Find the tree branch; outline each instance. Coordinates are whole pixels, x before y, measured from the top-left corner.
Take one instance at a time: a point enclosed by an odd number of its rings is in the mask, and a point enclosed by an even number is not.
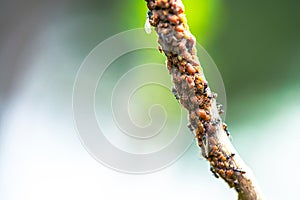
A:
[[[228,183],[229,187],[234,187],[238,194],[238,199],[245,200],[253,200],[262,199],[262,194],[259,189],[251,170],[246,166],[229,140],[229,134],[226,124],[223,123],[221,117],[222,111],[221,106],[216,103],[217,95],[211,91],[207,81],[206,80],[198,59],[195,46],[196,40],[189,30],[184,12],[184,7],[181,0],[146,0],[148,8],[148,19],[151,25],[155,27],[155,30],[158,36],[159,50],[165,54],[167,58],[167,67],[174,83],[173,92],[180,102],[189,112],[189,127],[194,133],[203,156],[210,164],[211,170],[216,177],[220,177]],[[145,30],[149,33],[149,28]]]

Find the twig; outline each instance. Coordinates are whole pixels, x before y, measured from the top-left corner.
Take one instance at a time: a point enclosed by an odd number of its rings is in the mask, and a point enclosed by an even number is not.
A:
[[[251,170],[246,166],[229,140],[229,134],[226,124],[223,123],[221,117],[222,111],[221,106],[217,105],[216,101],[217,95],[211,91],[207,81],[206,80],[198,59],[195,46],[196,40],[189,30],[184,12],[184,7],[181,0],[146,0],[148,8],[148,19],[151,25],[155,27],[155,30],[158,36],[159,50],[165,54],[167,58],[167,68],[172,77],[174,84],[173,92],[180,102],[189,112],[189,127],[194,133],[203,156],[210,162],[211,170],[216,177],[220,177],[226,181],[231,188],[234,187],[238,194],[238,199],[245,200],[253,200],[262,199],[262,194],[259,189]],[[150,32],[148,27],[145,31]]]

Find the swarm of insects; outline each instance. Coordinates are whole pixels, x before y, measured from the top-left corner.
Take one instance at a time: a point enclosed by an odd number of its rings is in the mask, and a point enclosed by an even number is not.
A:
[[[189,116],[189,129],[193,132],[204,157],[208,160],[211,166],[211,170],[216,177],[220,177],[226,181],[230,187],[234,187],[242,198],[241,199],[259,199],[253,186],[251,180],[244,176],[246,172],[240,169],[236,161],[237,154],[232,153],[234,149],[228,139],[229,133],[226,123],[224,125],[220,116],[223,112],[221,105],[216,103],[217,94],[212,93],[206,80],[199,62],[195,46],[196,40],[189,30],[184,12],[184,7],[181,0],[146,0],[149,11],[146,18],[145,29],[146,33],[151,33],[151,28],[149,24],[155,27],[155,30],[158,36],[159,51],[165,55],[167,59],[167,68],[172,77],[174,85],[172,91],[176,99],[180,102],[182,106],[188,110]],[[227,142],[226,145],[222,142],[222,140]],[[243,198],[249,194],[249,198]]]

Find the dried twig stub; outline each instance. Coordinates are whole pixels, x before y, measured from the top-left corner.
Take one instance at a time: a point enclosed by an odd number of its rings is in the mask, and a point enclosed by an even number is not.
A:
[[[216,103],[217,95],[211,91],[199,62],[195,46],[196,40],[189,30],[184,12],[184,7],[181,0],[146,0],[149,11],[149,23],[154,27],[158,36],[159,50],[164,53],[167,58],[167,68],[172,77],[174,84],[173,92],[175,96],[180,102],[189,112],[189,127],[194,133],[203,156],[208,160],[211,166],[211,170],[216,177],[220,177],[226,181],[230,187],[234,187],[238,193],[239,199],[253,200],[262,199],[262,195],[259,191],[255,179],[250,170],[241,159],[232,145],[229,139],[229,132],[226,124],[223,124],[220,114],[222,114],[222,106]]]

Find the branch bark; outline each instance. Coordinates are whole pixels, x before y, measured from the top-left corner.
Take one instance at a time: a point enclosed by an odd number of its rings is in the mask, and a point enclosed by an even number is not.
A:
[[[189,127],[194,133],[203,156],[210,164],[212,173],[218,178],[221,177],[231,188],[235,188],[238,194],[238,199],[243,200],[255,200],[262,199],[262,194],[259,189],[258,185],[253,174],[240,157],[230,141],[226,124],[222,122],[220,115],[222,114],[222,108],[216,101],[217,95],[211,91],[198,59],[195,45],[196,41],[194,37],[189,30],[184,12],[184,7],[181,0],[145,0],[149,9],[148,14],[148,19],[151,25],[155,27],[155,30],[158,36],[159,50],[164,53],[167,58],[167,68],[172,77],[174,83],[173,92],[180,102],[189,112]]]

